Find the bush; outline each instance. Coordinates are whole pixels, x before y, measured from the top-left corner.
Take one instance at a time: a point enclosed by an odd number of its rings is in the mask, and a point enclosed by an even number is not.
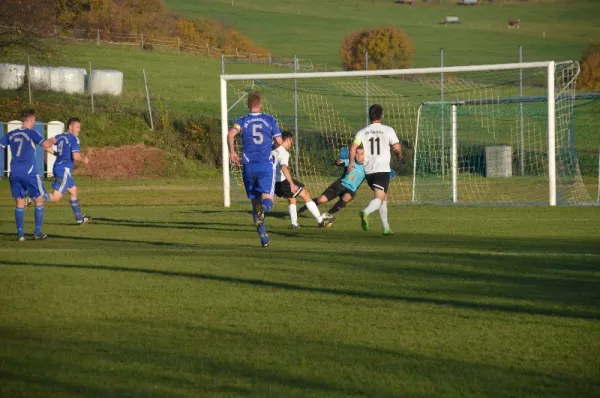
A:
[[[365,67],[365,50],[369,55],[368,70],[381,69],[397,69],[406,68],[411,66],[414,53],[414,46],[410,37],[401,30],[394,27],[386,27],[384,28],[375,28],[351,33],[344,38],[340,52],[343,65],[345,70],[363,70]]]
[[[581,70],[577,80],[577,88],[584,90],[600,90],[600,41],[596,41],[591,43],[590,43],[580,62]]]

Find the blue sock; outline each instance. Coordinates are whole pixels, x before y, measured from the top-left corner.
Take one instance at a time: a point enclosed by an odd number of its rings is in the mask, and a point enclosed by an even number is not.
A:
[[[262,204],[265,213],[269,212],[273,207],[273,201],[270,199],[264,199],[262,200]]]
[[[258,226],[257,231],[260,237],[262,237],[266,235],[266,227],[264,223],[259,227]]]
[[[71,200],[70,202],[73,212],[75,216],[76,221],[79,222],[81,221],[83,217],[79,204],[78,200]]]
[[[15,208],[15,218],[17,229],[18,237],[23,237],[24,235],[24,209],[22,208]]]
[[[36,206],[35,211],[35,235],[41,235],[41,230],[43,223],[44,211],[44,207],[43,205],[41,206]]]

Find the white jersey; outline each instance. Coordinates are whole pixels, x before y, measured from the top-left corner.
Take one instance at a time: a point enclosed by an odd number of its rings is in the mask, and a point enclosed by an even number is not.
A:
[[[282,182],[286,180],[286,178],[281,169],[283,165],[288,166],[290,154],[283,146],[279,146],[279,147],[271,152],[271,154],[273,157],[276,168],[275,175],[275,180],[278,182]]]
[[[390,166],[391,156],[390,147],[400,142],[395,131],[392,127],[378,123],[373,123],[359,131],[356,135],[354,142],[358,145],[363,145],[364,149],[365,159],[363,165],[366,174],[370,174],[382,172],[391,172]]]

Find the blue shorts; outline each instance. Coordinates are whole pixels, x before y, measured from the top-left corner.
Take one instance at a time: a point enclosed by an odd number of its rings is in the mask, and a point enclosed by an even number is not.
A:
[[[252,200],[259,197],[263,194],[274,195],[275,179],[275,166],[271,161],[266,163],[249,163],[244,165],[242,174],[244,184],[248,198]]]
[[[43,196],[46,192],[41,178],[39,174],[34,174],[21,176],[11,173],[9,179],[12,197],[16,199],[20,199],[25,198],[27,193],[33,199]]]
[[[67,190],[71,188],[76,186],[75,182],[72,177],[70,168],[63,167],[61,168],[54,168],[53,172],[55,180],[52,184],[53,189],[59,192],[64,195]]]

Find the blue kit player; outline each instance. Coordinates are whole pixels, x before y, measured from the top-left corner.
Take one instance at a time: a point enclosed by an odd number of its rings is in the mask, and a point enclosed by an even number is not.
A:
[[[336,166],[345,168],[343,176],[335,181],[327,188],[323,192],[319,197],[312,200],[318,205],[324,204],[336,198],[340,198],[333,207],[328,212],[323,214],[323,218],[328,220],[331,224],[335,220],[333,215],[344,208],[347,204],[355,198],[357,191],[366,177],[364,169],[362,165],[365,156],[363,147],[358,147],[356,151],[355,160],[355,168],[349,171],[348,167],[350,162],[348,158],[343,159],[342,156],[334,162]],[[307,209],[306,205],[298,210],[300,214]]]
[[[24,109],[21,113],[22,128],[13,130],[0,138],[0,149],[9,148],[11,154],[10,173],[9,181],[12,195],[16,203],[15,213],[18,241],[24,241],[24,213],[27,193],[30,198],[34,198],[35,206],[35,228],[33,236],[34,240],[46,239],[47,235],[41,233],[44,215],[44,204],[49,201],[49,196],[45,190],[37,168],[35,154],[37,145],[42,146],[45,151],[51,151],[51,144],[42,137],[38,132],[32,129],[36,121],[34,109]]]
[[[89,163],[89,159],[80,154],[80,147],[79,134],[81,130],[81,121],[77,118],[70,118],[67,123],[67,132],[58,135],[48,140],[49,143],[57,148],[55,152],[56,158],[53,169],[53,174],[55,179],[52,185],[54,190],[50,196],[52,202],[59,202],[65,193],[69,191],[70,199],[70,204],[78,224],[82,225],[90,221],[91,217],[83,214],[80,208],[78,198],[78,189],[72,175],[75,162]]]
[[[242,141],[242,156],[241,163],[243,167],[243,180],[248,198],[252,201],[254,221],[263,247],[269,246],[269,240],[264,223],[264,217],[273,207],[275,181],[275,165],[272,157],[273,141],[279,146],[282,142],[281,133],[275,118],[262,112],[262,101],[259,93],[255,92],[248,96],[247,105],[249,109],[249,114],[236,120],[228,135],[228,143],[231,161],[239,165],[240,160],[234,146],[234,137],[241,133]]]

